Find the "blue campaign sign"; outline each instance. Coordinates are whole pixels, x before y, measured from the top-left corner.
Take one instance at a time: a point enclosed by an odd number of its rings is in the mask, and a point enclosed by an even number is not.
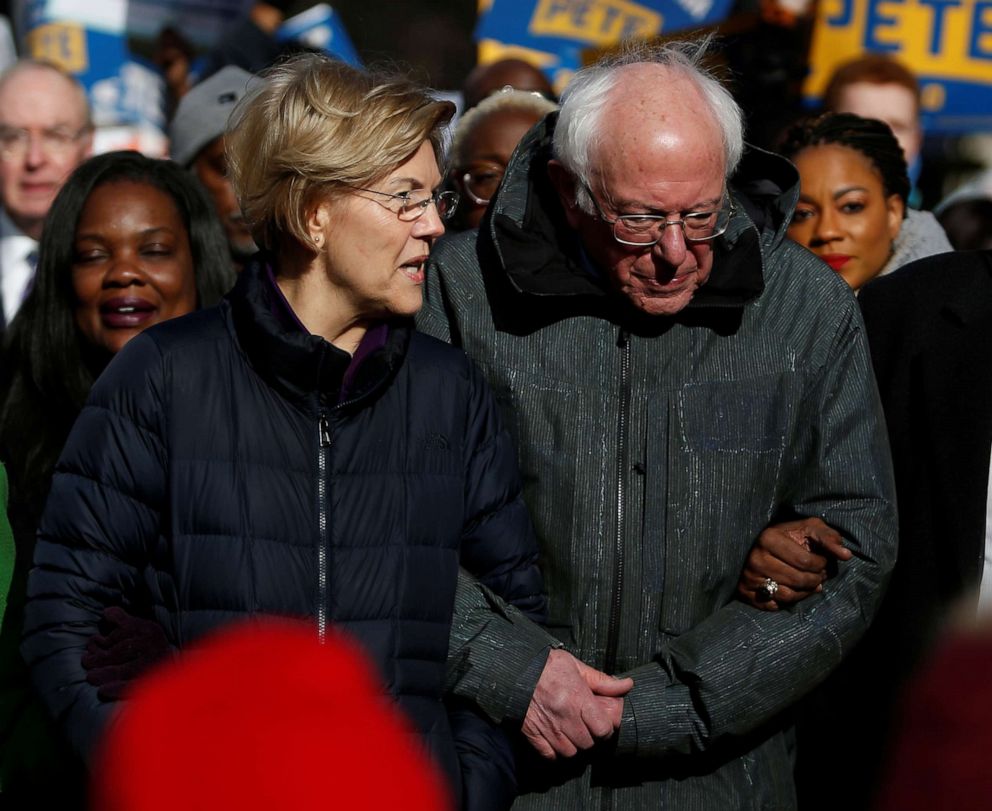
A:
[[[107,2],[90,12],[79,9],[68,15],[60,6],[66,5],[43,0],[29,0],[22,8],[22,31],[27,53],[34,57],[52,61],[77,77],[88,91],[96,125],[101,127],[110,126],[143,125],[160,129],[164,126],[162,82],[157,70],[132,56],[129,52],[125,24],[127,7],[125,2]]]
[[[88,91],[99,141],[111,129],[129,128],[140,132],[136,135],[123,134],[127,141],[104,139],[109,146],[135,146],[151,153],[164,151],[164,85],[158,69],[131,54],[129,40],[151,41],[165,25],[175,26],[200,49],[210,48],[219,36],[245,13],[252,0],[101,0],[83,3],[78,0],[21,0],[15,16],[19,21],[19,37],[28,55],[54,62],[77,77]],[[299,40],[351,64],[360,65],[359,58],[339,18],[328,4],[321,3],[287,20],[276,36],[282,40]]]
[[[357,67],[361,67],[361,61],[339,17],[329,5],[320,3],[293,17],[286,21],[276,34],[279,40],[301,42],[308,46],[322,51],[340,60]]]
[[[726,18],[734,0],[557,0],[493,0],[488,9],[481,12],[475,35],[480,47],[479,58],[483,63],[506,57],[520,57],[539,65],[560,90],[567,82],[571,73],[583,65],[583,51],[611,47],[627,39],[644,39],[688,28],[712,24]]]
[[[992,130],[992,1],[984,0],[822,0],[818,6],[810,59],[811,71],[804,89],[808,99],[815,100],[821,95],[834,69],[840,64],[867,52],[882,53],[897,59],[915,72],[920,82],[923,125],[928,133],[957,133]]]

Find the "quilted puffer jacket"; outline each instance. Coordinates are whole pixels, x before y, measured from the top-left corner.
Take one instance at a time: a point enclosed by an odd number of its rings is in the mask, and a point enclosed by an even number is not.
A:
[[[147,330],[129,342],[98,380],[57,465],[29,580],[23,652],[40,692],[78,750],[89,752],[112,710],[85,681],[80,656],[105,607],[115,605],[156,618],[178,649],[230,622],[266,615],[306,618],[320,635],[331,625],[358,638],[377,665],[386,685],[458,792],[459,769],[442,690],[459,565],[532,618],[543,615],[544,603],[534,536],[522,498],[514,451],[483,377],[461,352],[396,322],[370,330],[354,359],[301,327],[264,264],[247,269],[223,304]],[[485,750],[491,729],[461,751]]]

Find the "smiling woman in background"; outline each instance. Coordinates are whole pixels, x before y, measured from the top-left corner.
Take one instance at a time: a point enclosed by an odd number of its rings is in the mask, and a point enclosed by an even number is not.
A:
[[[40,241],[39,263],[34,286],[6,335],[4,366],[10,385],[0,409],[0,455],[10,475],[9,516],[16,540],[16,563],[0,644],[0,774],[4,802],[30,801],[30,807],[44,807],[44,797],[62,809],[79,804],[78,776],[57,745],[40,704],[30,697],[27,673],[18,652],[22,623],[26,579],[35,546],[35,535],[59,453],[95,381],[112,357],[132,338],[148,326],[217,302],[233,280],[224,235],[210,204],[193,177],[171,162],[151,159],[134,152],[113,152],[90,159],[71,175],[55,199]]]
[[[801,177],[801,194],[787,235],[817,254],[856,290],[876,276],[884,275],[915,259],[952,249],[943,231],[931,213],[906,209],[910,185],[902,150],[888,126],[880,121],[843,113],[829,113],[799,122],[788,131],[780,151],[794,163]]]
[[[226,255],[223,233],[206,196],[188,174],[171,162],[151,159],[134,152],[113,152],[90,159],[72,174],[55,200],[40,246],[36,283],[8,332],[4,362],[10,382],[0,413],[0,450],[11,480],[11,521],[20,540],[32,540],[56,459],[94,381],[109,361],[128,341],[148,326],[217,303],[235,279]]]

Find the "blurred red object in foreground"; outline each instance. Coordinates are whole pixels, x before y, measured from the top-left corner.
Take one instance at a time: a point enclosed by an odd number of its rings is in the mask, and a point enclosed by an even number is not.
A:
[[[975,809],[992,807],[992,770],[989,766],[989,753],[992,748],[992,630],[986,628],[970,632],[956,632],[936,647],[920,672],[908,685],[901,706],[901,715],[886,777],[876,806],[879,811],[912,811],[916,809]]]
[[[329,636],[325,645],[318,644],[312,629],[294,624],[277,622],[236,627],[210,638],[139,680],[109,730],[94,770],[92,806],[97,811],[162,811],[310,809],[350,808],[443,811],[453,808],[439,773],[418,746],[416,734],[390,702],[373,669],[355,643],[339,636]]]

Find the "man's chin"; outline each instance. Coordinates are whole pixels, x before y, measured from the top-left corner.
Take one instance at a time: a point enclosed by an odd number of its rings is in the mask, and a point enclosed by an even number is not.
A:
[[[639,291],[635,293],[628,292],[626,296],[634,307],[645,314],[653,316],[672,316],[682,311],[692,299],[695,291],[695,287],[666,294],[649,295]]]

